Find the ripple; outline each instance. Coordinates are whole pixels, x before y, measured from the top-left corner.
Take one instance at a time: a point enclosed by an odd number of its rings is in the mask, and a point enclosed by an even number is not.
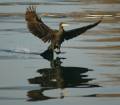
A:
[[[120,42],[120,37],[113,37],[111,38],[104,38],[94,39],[90,39],[84,40],[82,41],[93,42]]]
[[[111,64],[113,63],[109,64],[104,64],[106,63],[102,64],[99,64],[99,66],[106,67],[120,67],[120,65],[118,64]]]
[[[40,89],[40,87],[38,86],[7,86],[5,87],[0,87],[0,90],[11,90],[9,91],[14,90],[27,90],[36,89]]]
[[[38,15],[40,15],[42,17],[58,18],[72,18],[76,19],[73,21],[77,21],[79,20],[80,22],[84,21],[85,23],[85,21],[89,22],[94,21],[99,19],[103,16],[104,17],[102,23],[109,23],[107,22],[111,23],[118,22],[120,21],[119,15],[120,17],[119,11],[110,12],[108,11],[104,12],[106,11],[90,11],[86,12],[82,11],[84,12],[80,11],[82,12],[75,12],[59,13],[45,12],[41,12],[39,13],[38,11]],[[12,18],[16,19],[20,18],[23,19],[24,15],[24,13],[0,13],[0,18],[4,18],[3,19],[8,17],[8,19],[14,19]]]
[[[26,48],[18,48],[16,49],[0,49],[0,52],[15,53],[28,54],[39,55],[41,54],[37,52],[33,52]]]
[[[26,98],[22,98],[12,97],[0,97],[0,100],[26,100]]]
[[[101,93],[97,94],[93,94],[84,96],[85,97],[120,97],[120,93]]]
[[[87,47],[86,45],[86,47],[72,46],[65,46],[62,48],[66,48],[79,49],[90,49],[94,50],[92,49],[97,50],[102,50],[100,49],[105,50],[120,50],[120,46],[118,45],[116,46],[91,46]]]
[[[28,30],[24,28],[11,28],[7,29],[0,29],[0,32],[17,32],[24,33],[28,33]]]
[[[1,55],[0,56],[0,60],[8,60],[21,59],[41,59],[40,55],[41,54],[37,52],[33,52],[28,49],[24,49],[26,48],[22,49],[0,49]],[[38,58],[38,56],[39,56],[39,57]]]
[[[16,5],[60,5],[62,3],[58,2],[1,2],[0,5],[3,6]]]
[[[106,38],[96,39],[97,42],[120,42],[120,37],[115,37],[111,38]]]

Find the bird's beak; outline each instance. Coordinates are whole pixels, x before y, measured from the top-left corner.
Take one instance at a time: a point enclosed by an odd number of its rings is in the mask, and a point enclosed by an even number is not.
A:
[[[64,27],[65,26],[69,26],[69,24],[65,23],[63,23],[62,26]]]

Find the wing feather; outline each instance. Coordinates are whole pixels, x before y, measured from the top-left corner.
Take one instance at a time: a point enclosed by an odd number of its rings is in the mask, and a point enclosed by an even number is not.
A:
[[[36,10],[33,6],[29,6],[29,9],[28,7],[25,15],[25,17],[29,31],[36,36],[41,39],[45,42],[50,42],[48,41],[52,40],[52,38],[54,34],[52,30],[53,29],[51,29],[46,25],[44,23],[38,15],[37,16]]]
[[[74,29],[67,31],[64,32],[63,38],[66,40],[72,39],[72,38],[76,37],[81,34],[94,27],[98,25],[101,21],[100,19],[98,22],[91,24],[90,25],[79,28]]]

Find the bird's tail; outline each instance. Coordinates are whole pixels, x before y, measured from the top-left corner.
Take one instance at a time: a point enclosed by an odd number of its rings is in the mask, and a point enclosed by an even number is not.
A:
[[[51,61],[52,60],[54,56],[54,53],[51,48],[50,50],[48,47],[48,49],[44,51],[44,52],[40,54],[43,58],[49,61]]]

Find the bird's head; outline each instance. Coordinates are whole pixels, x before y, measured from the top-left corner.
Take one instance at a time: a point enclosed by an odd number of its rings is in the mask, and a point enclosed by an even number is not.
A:
[[[68,26],[70,25],[64,22],[61,22],[59,25],[59,27],[63,27],[62,28],[66,26]]]

